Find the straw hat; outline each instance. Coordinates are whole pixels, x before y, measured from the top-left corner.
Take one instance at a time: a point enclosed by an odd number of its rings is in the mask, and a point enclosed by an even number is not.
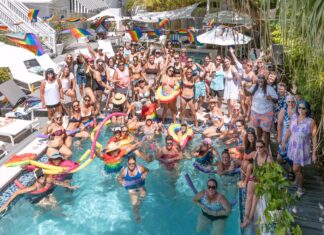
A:
[[[120,105],[124,103],[126,100],[126,99],[125,95],[121,94],[122,93],[118,93],[113,97],[112,102],[112,103],[116,105]]]
[[[112,142],[109,144],[108,145],[106,149],[106,152],[111,152],[116,150],[119,149],[119,145],[117,143],[113,142]]]

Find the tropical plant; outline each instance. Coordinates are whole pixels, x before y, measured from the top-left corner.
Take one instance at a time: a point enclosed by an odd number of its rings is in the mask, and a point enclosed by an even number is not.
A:
[[[5,67],[1,67],[3,68],[0,68],[0,84],[2,84],[2,83],[7,81],[11,79],[10,72],[9,68]]]
[[[266,200],[267,206],[264,212],[265,221],[260,220],[259,222],[260,224],[258,233],[259,235],[262,229],[268,232],[273,228],[276,235],[287,235],[285,234],[301,235],[302,232],[299,226],[291,226],[294,222],[294,218],[289,209],[294,203],[294,199],[288,191],[289,184],[285,177],[285,171],[278,163],[274,162],[269,164],[265,164],[262,166],[255,169],[255,173],[259,183],[256,184],[256,193],[258,197]]]

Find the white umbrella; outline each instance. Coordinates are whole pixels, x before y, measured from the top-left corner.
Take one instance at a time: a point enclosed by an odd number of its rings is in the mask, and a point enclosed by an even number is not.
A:
[[[223,46],[238,45],[247,44],[251,39],[250,37],[242,34],[230,28],[218,27],[216,28],[211,30],[205,33],[198,36],[197,39],[200,43],[209,44],[219,45]]]

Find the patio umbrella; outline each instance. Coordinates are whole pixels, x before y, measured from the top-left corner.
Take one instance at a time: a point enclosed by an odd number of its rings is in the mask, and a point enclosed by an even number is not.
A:
[[[236,31],[231,28],[219,27],[216,28],[211,30],[205,33],[198,36],[197,39],[200,43],[219,45],[223,46],[238,45],[247,44],[251,39],[251,37],[242,34]]]

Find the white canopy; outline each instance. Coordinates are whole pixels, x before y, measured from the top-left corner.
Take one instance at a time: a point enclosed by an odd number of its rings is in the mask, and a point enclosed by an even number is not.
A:
[[[202,21],[205,23],[209,23],[211,19],[215,19],[215,23],[218,24],[226,24],[245,25],[252,25],[253,23],[252,19],[248,15],[244,15],[237,12],[231,11],[222,11],[220,12],[212,13],[205,16],[204,20]]]
[[[158,22],[159,19],[169,18],[167,19],[171,20],[181,19],[188,18],[192,18],[191,14],[199,4],[195,4],[190,6],[182,8],[176,10],[159,12],[141,12],[132,17],[132,20],[137,21],[152,23]]]
[[[105,10],[104,10],[98,14],[88,19],[88,21],[92,21],[97,20],[102,17],[105,16],[110,16],[115,18],[115,20],[119,20],[128,19],[126,18],[130,19],[127,17],[122,17],[121,14],[121,9],[119,8],[110,8]]]
[[[231,28],[227,28],[220,26],[218,27],[198,36],[197,39],[200,43],[211,44],[224,46],[237,45],[247,44],[251,39],[251,38],[236,31]]]

